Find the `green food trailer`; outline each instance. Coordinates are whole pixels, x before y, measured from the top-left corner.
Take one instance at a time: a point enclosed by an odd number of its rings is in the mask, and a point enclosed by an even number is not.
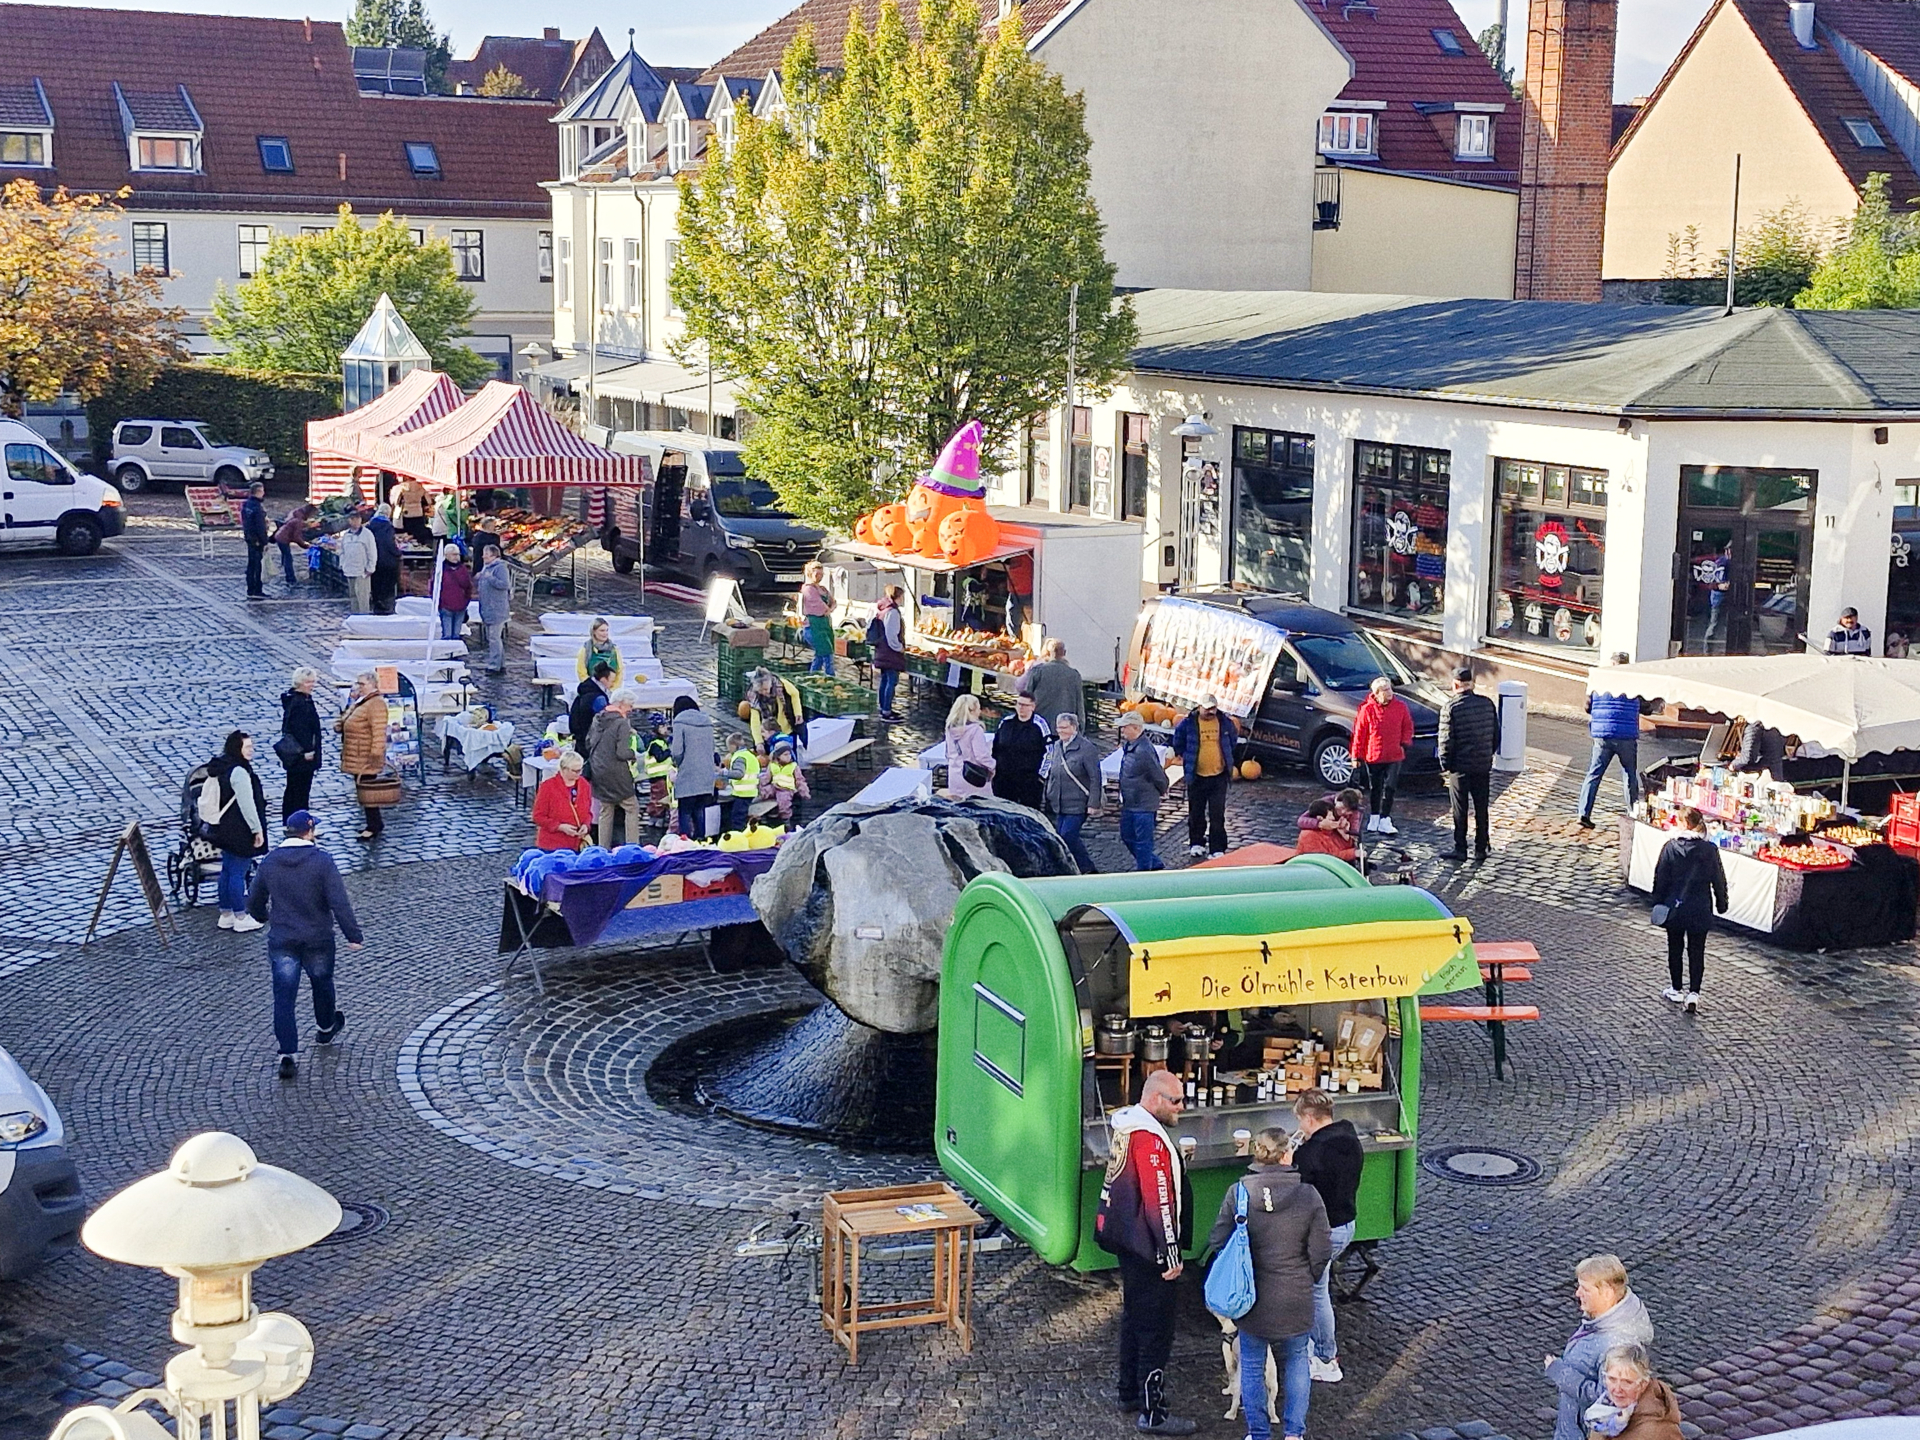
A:
[[[1226,1190],[1248,1165],[1234,1132],[1294,1128],[1292,1092],[1336,1079],[1335,1117],[1354,1122],[1365,1152],[1355,1239],[1385,1239],[1411,1218],[1414,1204],[1420,1060],[1419,995],[1478,987],[1470,925],[1418,887],[1372,887],[1349,866],[1328,856],[1299,856],[1284,864],[1020,880],[1002,873],[980,876],[960,896],[944,949],[938,1044],[935,1151],[944,1170],[1047,1261],[1089,1271],[1115,1263],[1095,1242],[1092,1224],[1110,1148],[1109,1114],[1137,1098],[1144,1075],[1164,1066],[1182,1074],[1193,1096],[1176,1129],[1194,1187],[1196,1254]]]

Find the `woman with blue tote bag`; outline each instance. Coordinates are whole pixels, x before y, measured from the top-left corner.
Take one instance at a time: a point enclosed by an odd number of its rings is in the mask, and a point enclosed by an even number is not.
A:
[[[1250,1261],[1252,1299],[1240,1315],[1226,1314],[1238,1323],[1239,1373],[1248,1440],[1272,1440],[1265,1381],[1269,1345],[1281,1356],[1283,1431],[1288,1440],[1304,1437],[1311,1390],[1310,1347],[1315,1283],[1331,1259],[1330,1231],[1322,1198],[1290,1168],[1291,1144],[1285,1132],[1270,1128],[1253,1137],[1253,1164],[1243,1180],[1228,1190],[1208,1243],[1218,1254],[1207,1284],[1208,1303],[1217,1310],[1215,1274],[1225,1269],[1217,1297],[1222,1305],[1235,1306],[1245,1299],[1245,1274]]]

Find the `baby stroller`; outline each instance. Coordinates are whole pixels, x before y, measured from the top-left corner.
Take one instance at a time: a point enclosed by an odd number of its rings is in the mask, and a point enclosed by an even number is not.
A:
[[[176,904],[186,907],[195,906],[202,882],[218,884],[222,853],[218,846],[201,836],[201,825],[197,809],[200,792],[209,779],[208,764],[203,763],[190,772],[182,788],[179,813],[181,830],[178,846],[168,855],[166,863],[170,890]]]

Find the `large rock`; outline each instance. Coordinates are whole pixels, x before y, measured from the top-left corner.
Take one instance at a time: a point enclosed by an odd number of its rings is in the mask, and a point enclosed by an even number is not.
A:
[[[908,1035],[931,1031],[937,1023],[939,974],[944,940],[961,889],[979,874],[998,871],[1026,878],[1077,873],[1071,854],[1045,819],[1026,807],[988,798],[965,800],[902,801],[880,807],[843,804],[786,840],[772,869],[755,883],[751,897],[769,933],[807,977],[854,1021],[890,1033]]]

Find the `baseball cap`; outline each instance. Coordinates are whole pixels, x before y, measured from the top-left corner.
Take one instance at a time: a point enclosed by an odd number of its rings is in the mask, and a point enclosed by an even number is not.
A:
[[[1473,669],[1469,666],[1459,666],[1453,672],[1453,679],[1458,682],[1472,682],[1474,678]]]
[[[310,810],[300,809],[288,814],[283,827],[286,834],[293,835],[303,835],[310,834],[316,826],[316,818]]]

